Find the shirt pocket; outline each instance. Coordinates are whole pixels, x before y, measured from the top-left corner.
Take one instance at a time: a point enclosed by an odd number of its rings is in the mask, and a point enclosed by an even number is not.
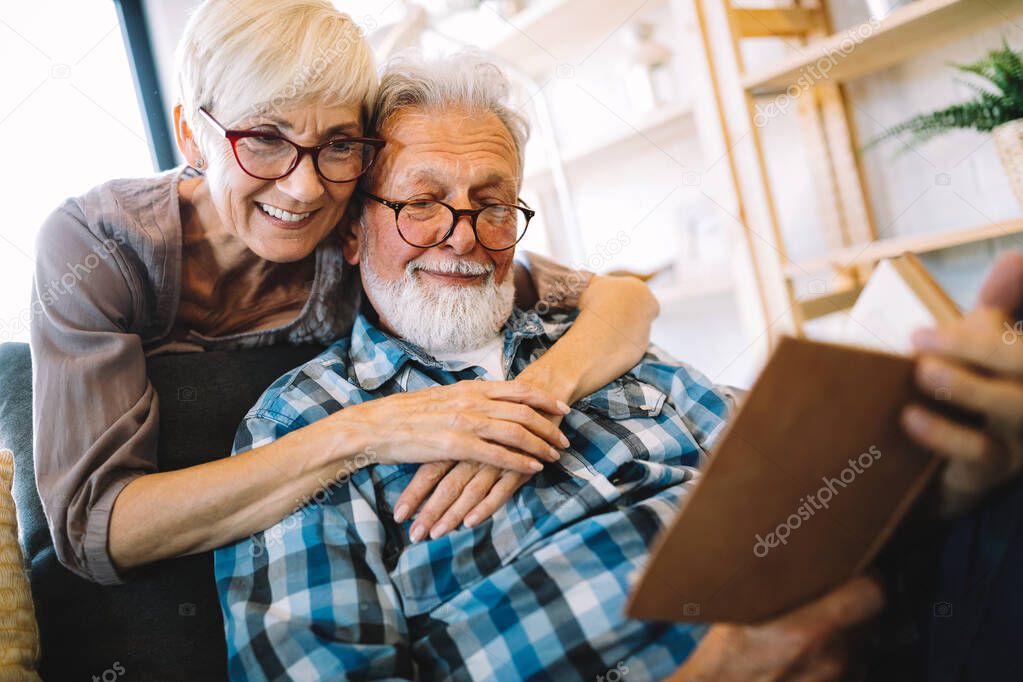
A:
[[[620,467],[628,461],[647,458],[647,447],[642,434],[655,426],[653,420],[659,420],[665,407],[667,395],[655,386],[642,382],[630,375],[625,375],[576,403],[572,412],[565,419],[572,445],[559,463],[570,475],[584,480],[597,475],[612,479]]]

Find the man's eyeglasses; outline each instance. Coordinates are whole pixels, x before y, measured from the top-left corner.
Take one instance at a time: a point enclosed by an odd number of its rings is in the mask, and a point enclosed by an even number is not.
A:
[[[468,216],[476,239],[485,249],[492,251],[503,251],[514,247],[523,237],[530,221],[537,213],[526,206],[506,204],[492,204],[476,209],[457,209],[441,201],[429,200],[389,201],[362,190],[363,195],[370,199],[390,208],[394,211],[396,227],[401,238],[409,245],[418,248],[430,248],[439,245],[451,237],[459,220],[464,216]]]
[[[314,167],[321,178],[332,183],[344,183],[354,181],[371,167],[379,150],[386,144],[383,140],[374,138],[340,137],[313,147],[299,145],[280,135],[268,131],[238,130],[228,130],[222,125],[204,108],[199,108],[200,114],[230,142],[237,162],[244,172],[252,177],[263,180],[277,180],[287,176],[296,168],[303,155],[308,154],[312,156]]]

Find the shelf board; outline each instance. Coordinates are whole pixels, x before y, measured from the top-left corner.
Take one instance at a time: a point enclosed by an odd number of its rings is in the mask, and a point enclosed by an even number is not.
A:
[[[665,106],[649,113],[634,127],[616,126],[615,130],[588,143],[573,149],[568,149],[562,156],[562,164],[566,171],[603,152],[608,151],[624,143],[639,141],[645,143],[645,138],[655,135],[675,125],[693,122],[693,107],[689,102]],[[526,182],[542,182],[550,179],[551,170],[548,165],[543,164],[533,167],[526,167],[525,172]]]
[[[592,0],[536,0],[521,12],[504,20],[500,29],[488,40],[480,44],[483,49],[530,72],[537,72],[546,68],[553,70],[560,62],[574,63],[579,60],[570,58],[569,43],[586,43],[587,51],[593,49],[641,10],[646,13],[664,6],[668,0],[621,0],[595,7]]]
[[[1000,222],[986,224],[965,229],[919,235],[913,235],[876,241],[869,244],[842,248],[822,257],[787,264],[784,269],[785,275],[789,278],[830,269],[841,270],[856,266],[872,264],[882,259],[896,257],[907,252],[919,254],[931,252],[991,239],[1023,233],[1023,218],[1019,218]]]
[[[743,80],[745,89],[754,95],[775,93],[784,90],[801,79],[814,80],[818,63],[834,63],[823,79],[838,82],[860,77],[904,61],[914,56],[996,23],[1009,21],[1023,11],[1023,0],[917,0],[893,11],[871,29],[869,23],[812,42],[799,48],[801,53],[774,66],[747,74]],[[856,39],[869,31],[850,51],[847,41]]]

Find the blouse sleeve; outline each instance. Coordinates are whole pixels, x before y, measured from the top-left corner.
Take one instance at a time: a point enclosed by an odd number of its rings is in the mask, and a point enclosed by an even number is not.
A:
[[[590,272],[571,268],[532,252],[523,252],[523,258],[516,264],[520,266],[516,274],[516,305],[523,310],[536,306],[542,314],[551,310],[566,311],[578,308],[579,300],[594,275]]]
[[[37,239],[37,259],[32,294],[31,348],[33,372],[33,399],[34,459],[37,486],[59,560],[73,572],[101,584],[123,583],[111,560],[107,546],[109,522],[115,498],[132,479],[155,470],[159,402],[147,375],[145,358],[140,337],[128,331],[139,314],[138,296],[132,294],[131,272],[115,239],[102,240],[87,227],[79,206],[68,202],[46,220]]]

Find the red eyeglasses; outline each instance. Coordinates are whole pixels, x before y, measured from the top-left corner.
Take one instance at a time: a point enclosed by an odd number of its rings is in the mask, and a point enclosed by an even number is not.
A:
[[[380,149],[384,147],[386,141],[375,138],[353,137],[338,137],[313,147],[302,146],[278,134],[267,131],[241,130],[228,130],[213,117],[205,108],[200,108],[199,112],[231,144],[236,161],[244,172],[254,178],[265,180],[277,180],[287,176],[296,168],[304,154],[311,155],[314,167],[321,178],[330,183],[344,183],[354,181],[371,167]]]

